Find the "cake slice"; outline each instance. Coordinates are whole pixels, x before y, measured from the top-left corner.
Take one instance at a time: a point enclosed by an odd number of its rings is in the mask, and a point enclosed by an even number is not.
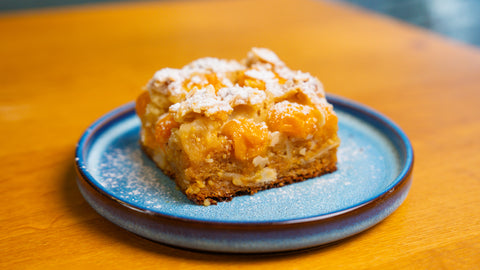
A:
[[[289,69],[271,50],[254,47],[242,61],[201,58],[180,69],[165,68],[157,72],[137,99],[136,110],[141,120],[141,144],[144,150],[163,172],[174,180],[181,191],[193,202],[207,206],[222,201],[229,201],[236,195],[252,194],[262,190],[301,181],[336,170],[336,154],[340,141],[337,135],[337,117],[331,105],[327,103],[321,83],[310,74]]]

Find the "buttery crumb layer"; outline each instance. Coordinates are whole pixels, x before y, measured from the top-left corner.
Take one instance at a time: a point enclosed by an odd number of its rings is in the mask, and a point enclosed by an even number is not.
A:
[[[234,184],[230,178],[217,173],[222,170],[217,166],[209,166],[208,170],[203,169],[193,170],[189,170],[188,175],[189,183],[205,183],[204,187],[200,188],[196,193],[189,193],[185,190],[190,186],[186,183],[181,185],[186,169],[182,166],[175,171],[167,171],[163,170],[166,175],[174,179],[188,199],[197,204],[216,204],[217,202],[230,201],[236,196],[247,195],[252,195],[263,190],[280,187],[294,183],[303,181],[329,173],[333,172],[337,170],[337,156],[336,158],[337,148],[332,148],[321,156],[308,163],[303,163],[299,162],[288,167],[283,163],[272,163],[272,169],[277,170],[277,175],[276,180],[265,183],[254,182],[240,186]],[[150,158],[154,159],[154,155],[152,150],[144,147],[144,150]],[[206,168],[201,166],[198,168]]]

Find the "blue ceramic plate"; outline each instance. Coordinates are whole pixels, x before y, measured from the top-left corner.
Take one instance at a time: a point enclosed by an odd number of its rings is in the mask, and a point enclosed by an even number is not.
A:
[[[208,207],[193,204],[176,188],[174,182],[162,173],[142,151],[139,145],[140,122],[134,111],[134,103],[127,104],[107,114],[91,125],[80,139],[76,152],[76,165],[79,177],[78,182],[81,193],[97,212],[112,222],[130,231],[149,239],[167,244],[185,248],[207,251],[239,253],[259,253],[289,251],[313,247],[339,240],[356,234],[378,223],[392,213],[404,200],[410,187],[413,162],[413,151],[408,138],[394,123],[377,112],[356,103],[334,96],[328,96],[328,100],[332,103],[339,118],[339,135],[342,142],[338,152],[338,168],[336,172],[299,183],[264,191],[251,195],[236,197],[231,201]]]

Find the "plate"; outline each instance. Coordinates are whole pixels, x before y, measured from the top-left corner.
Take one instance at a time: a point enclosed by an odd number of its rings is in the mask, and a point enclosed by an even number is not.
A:
[[[177,189],[174,182],[162,173],[142,151],[139,145],[140,120],[136,116],[133,102],[116,109],[97,120],[87,129],[79,141],[76,150],[77,183],[84,198],[98,213],[119,226],[148,239],[173,246],[197,250],[228,253],[262,253],[290,251],[315,247],[343,239],[363,231],[382,221],[401,205],[406,197],[412,181],[413,151],[409,140],[402,130],[388,118],[373,110],[355,102],[336,96],[328,95],[327,99],[334,107],[339,119],[339,135],[342,141],[338,151],[338,170],[333,173],[310,179],[306,181],[235,198],[231,201],[207,207],[193,204]]]

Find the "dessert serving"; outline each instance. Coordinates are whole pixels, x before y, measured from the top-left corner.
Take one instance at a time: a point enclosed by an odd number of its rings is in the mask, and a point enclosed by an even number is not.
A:
[[[193,202],[207,206],[222,201],[229,201],[236,195],[253,194],[258,191],[308,179],[336,170],[336,154],[340,141],[337,135],[337,117],[331,105],[326,101],[324,91],[320,82],[310,74],[289,69],[271,50],[254,47],[242,61],[207,58],[198,59],[180,69],[165,68],[157,72],[137,99],[136,110],[142,122],[140,143],[147,154],[165,174],[173,178],[181,191]]]

